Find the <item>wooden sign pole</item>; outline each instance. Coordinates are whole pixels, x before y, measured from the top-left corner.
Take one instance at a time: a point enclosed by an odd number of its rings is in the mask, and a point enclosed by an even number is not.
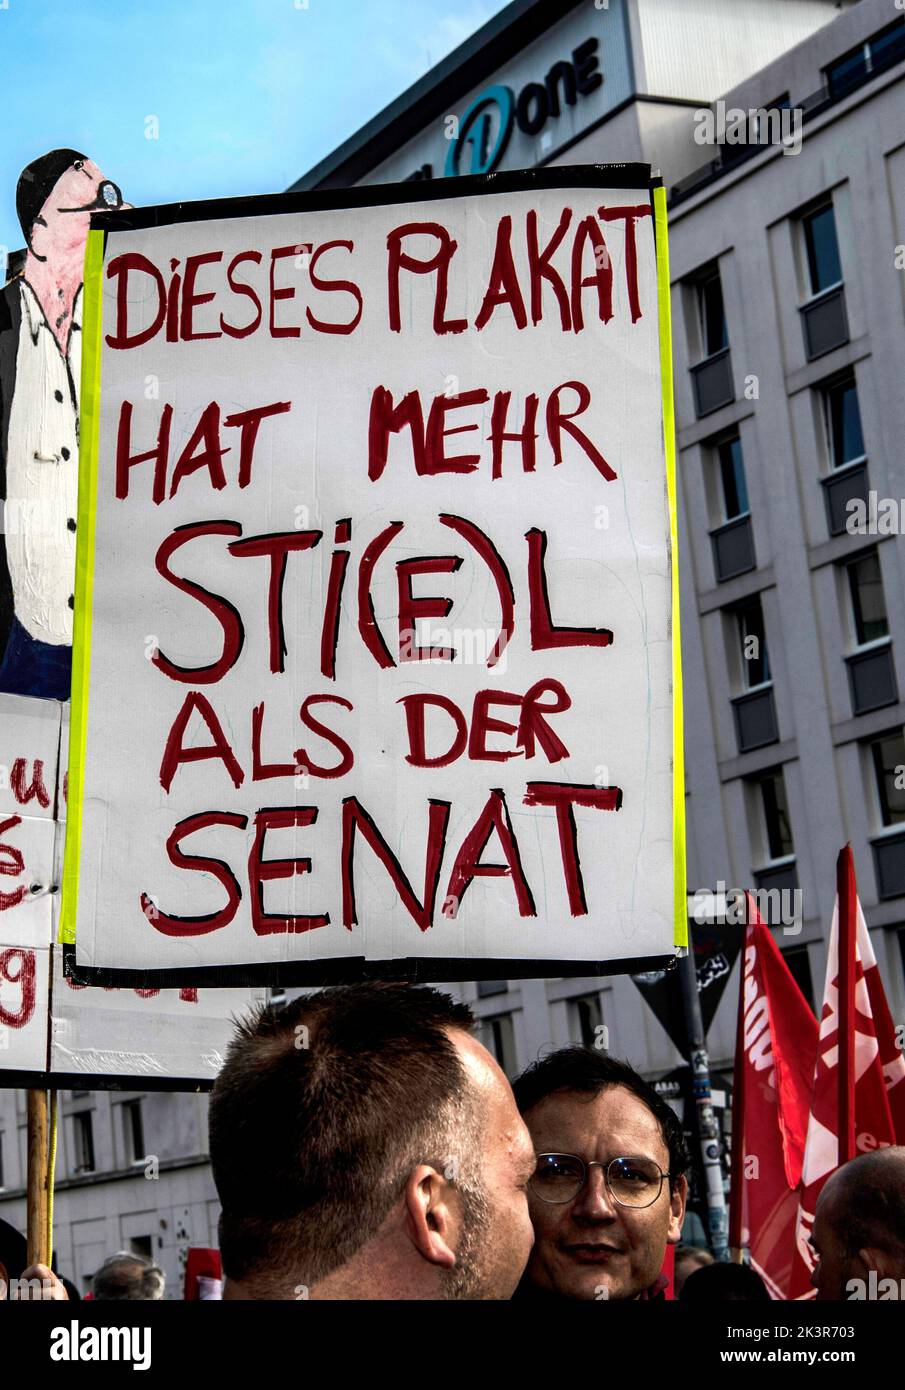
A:
[[[48,1096],[47,1090],[28,1090],[27,1095],[27,1255],[29,1266],[38,1263],[50,1265],[51,1253],[49,1249],[48,1208],[49,1187],[48,1180]]]

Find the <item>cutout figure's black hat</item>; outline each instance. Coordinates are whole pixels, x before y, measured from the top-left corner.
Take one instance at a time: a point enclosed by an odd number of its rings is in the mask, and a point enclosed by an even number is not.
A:
[[[32,161],[21,173],[18,181],[16,195],[16,210],[26,241],[30,242],[32,227],[53,188],[61,176],[78,160],[87,160],[87,156],[71,149],[64,148],[49,152]]]

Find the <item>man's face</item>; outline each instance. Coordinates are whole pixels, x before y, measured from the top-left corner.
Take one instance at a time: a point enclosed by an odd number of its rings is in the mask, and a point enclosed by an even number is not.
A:
[[[810,1242],[817,1261],[811,1275],[811,1282],[817,1291],[817,1300],[832,1301],[844,1300],[847,1296],[845,1285],[851,1275],[851,1263],[838,1233],[835,1213],[838,1206],[838,1195],[831,1181],[824,1188],[817,1202]]]
[[[613,1199],[604,1182],[604,1168],[592,1167],[582,1190],[570,1202],[547,1203],[529,1191],[530,1211],[535,1230],[535,1243],[526,1275],[536,1288],[571,1299],[632,1299],[654,1283],[662,1267],[666,1245],[678,1241],[684,1215],[686,1184],[680,1177],[672,1196],[665,1178],[656,1201],[644,1208],[623,1207]],[[669,1154],[657,1121],[646,1105],[623,1086],[611,1086],[594,1096],[568,1091],[553,1093],[533,1107],[526,1116],[536,1152],[571,1154],[589,1162],[607,1163],[615,1157],[649,1158],[665,1172],[669,1167]]]
[[[476,1087],[482,1112],[481,1145],[484,1218],[478,1236],[481,1248],[470,1250],[467,1286],[459,1296],[475,1299],[510,1299],[521,1277],[534,1239],[527,1198],[527,1183],[535,1168],[535,1155],[529,1132],[517,1109],[508,1080],[490,1053],[470,1035],[456,1029],[450,1033],[471,1083]]]

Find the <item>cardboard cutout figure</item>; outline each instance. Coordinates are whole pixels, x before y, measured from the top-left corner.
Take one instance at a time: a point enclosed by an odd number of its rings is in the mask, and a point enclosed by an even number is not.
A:
[[[23,270],[0,291],[0,500],[3,504],[3,523],[0,529],[0,692],[62,700],[69,699],[70,683],[78,475],[78,430],[83,262],[91,211],[124,207],[121,192],[90,159],[74,150],[61,148],[39,157],[23,170],[17,186],[16,205],[26,244]]]

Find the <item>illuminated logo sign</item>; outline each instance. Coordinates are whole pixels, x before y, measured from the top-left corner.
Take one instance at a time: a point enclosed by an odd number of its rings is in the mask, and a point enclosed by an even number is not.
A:
[[[444,172],[446,177],[458,175],[463,171],[460,166],[463,150],[471,145],[471,161],[467,171],[474,174],[486,174],[496,166],[506,149],[511,134],[515,111],[515,99],[511,88],[495,84],[470,104],[460,120],[458,137],[451,142]],[[497,114],[497,132],[492,147],[490,141],[491,129],[494,123],[492,111],[495,107]]]
[[[597,37],[592,37],[572,51],[571,60],[560,60],[553,65],[542,82],[529,82],[516,96],[510,87],[498,84],[489,87],[471,103],[461,117],[456,138],[451,141],[444,169],[445,176],[489,173],[499,164],[509,143],[514,126],[530,137],[537,136],[550,119],[561,116],[562,104],[575,106],[579,96],[586,96],[601,86],[603,79],[599,66]],[[430,177],[430,167],[425,165],[412,178]]]

